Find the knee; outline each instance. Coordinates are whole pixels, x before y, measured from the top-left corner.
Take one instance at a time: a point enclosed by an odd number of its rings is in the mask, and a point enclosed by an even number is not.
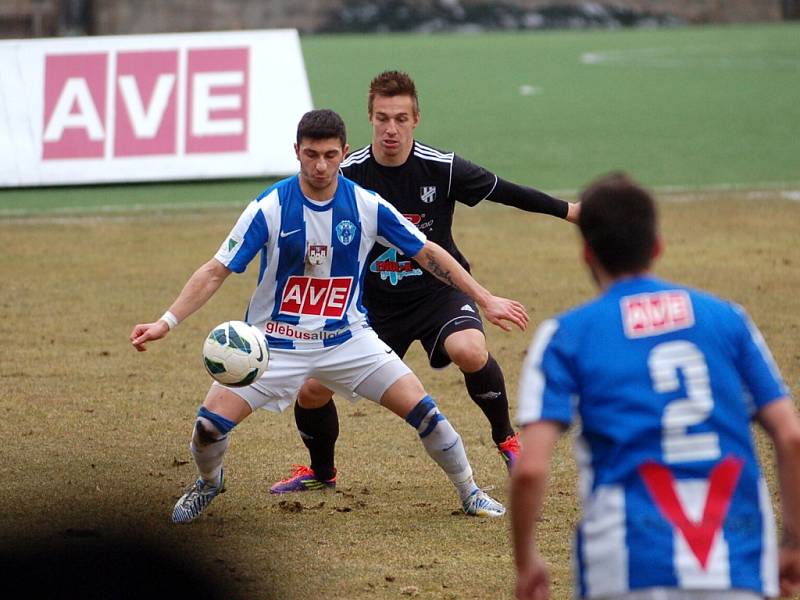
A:
[[[416,376],[412,373],[407,373],[392,384],[383,394],[380,399],[380,404],[402,418],[406,419],[409,413],[417,406],[421,399],[429,398],[426,393],[422,384]]]
[[[236,424],[202,406],[198,412],[193,433],[192,440],[196,446],[206,446],[217,442],[224,439]]]
[[[332,398],[333,392],[319,382],[313,379],[309,379],[304,384],[298,394],[297,401],[301,407],[310,409],[323,407]]]
[[[406,422],[416,429],[419,433],[421,438],[427,437],[436,427],[437,423],[445,419],[438,409],[436,403],[430,396],[426,395],[420,400],[413,407],[405,417]]]
[[[448,354],[450,358],[463,372],[470,373],[478,371],[486,365],[489,357],[485,342],[482,337],[464,341],[448,349]]]

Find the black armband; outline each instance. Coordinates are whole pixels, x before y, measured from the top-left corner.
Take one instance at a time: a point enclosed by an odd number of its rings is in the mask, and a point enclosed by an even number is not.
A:
[[[549,214],[563,219],[567,217],[569,206],[568,202],[551,196],[536,189],[511,183],[498,177],[496,185],[486,199],[495,202],[524,210],[530,212]]]

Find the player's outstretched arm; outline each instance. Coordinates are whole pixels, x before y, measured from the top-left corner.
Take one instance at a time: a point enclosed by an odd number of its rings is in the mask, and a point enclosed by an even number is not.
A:
[[[489,321],[506,331],[510,331],[511,327],[505,321],[511,322],[523,330],[527,329],[528,315],[523,305],[517,301],[495,296],[478,283],[449,253],[436,243],[428,240],[418,254],[413,257],[418,264],[440,280],[468,295],[478,304]]]
[[[546,564],[537,550],[535,542],[536,522],[541,512],[553,450],[562,430],[559,424],[549,421],[540,421],[528,425],[523,428],[521,440],[522,451],[512,470],[511,485],[511,516],[512,538],[517,575],[515,589],[516,597],[521,600],[537,600],[549,598],[549,574]]]
[[[191,276],[178,296],[169,308],[169,312],[180,322],[203,306],[213,295],[232,271],[218,261],[213,258],[202,266]],[[129,337],[132,344],[139,352],[146,350],[145,343],[163,338],[171,329],[170,324],[162,318],[154,322],[135,325]]]
[[[560,217],[572,223],[577,223],[581,203],[571,203],[549,195],[537,189],[513,183],[498,177],[495,186],[487,198],[488,200],[530,212],[536,212]]]
[[[786,597],[793,597],[800,592],[800,480],[797,476],[800,471],[800,419],[790,398],[781,398],[768,404],[758,412],[757,417],[774,442],[777,462],[783,520],[783,538],[780,545],[779,566],[781,596]]]

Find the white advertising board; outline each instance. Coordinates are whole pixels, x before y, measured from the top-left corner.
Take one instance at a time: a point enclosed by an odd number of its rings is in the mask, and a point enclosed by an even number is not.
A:
[[[0,41],[0,186],[29,186],[280,175],[296,172],[298,165],[292,149],[299,117],[313,107],[297,32],[293,30],[252,31]]]

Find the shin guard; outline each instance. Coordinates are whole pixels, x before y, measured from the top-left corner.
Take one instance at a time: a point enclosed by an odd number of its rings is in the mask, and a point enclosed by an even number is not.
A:
[[[201,478],[215,486],[219,484],[224,454],[229,446],[229,438],[228,434],[234,427],[235,423],[202,407],[199,411],[193,432],[190,448]]]
[[[445,417],[439,411],[433,399],[429,396],[425,396],[404,419],[417,430],[421,441],[428,454],[445,472],[453,484],[457,487],[472,479],[472,470],[469,462],[460,436]]]

